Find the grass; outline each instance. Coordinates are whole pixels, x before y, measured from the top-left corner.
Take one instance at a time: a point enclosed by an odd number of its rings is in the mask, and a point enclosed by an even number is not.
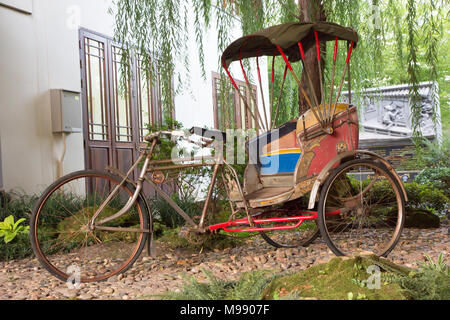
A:
[[[332,259],[329,263],[315,266],[308,269],[302,272],[277,278],[266,288],[263,294],[263,298],[269,300],[278,300],[289,295],[303,299],[340,300],[356,299],[365,300],[405,300],[400,284],[386,280],[392,275],[407,275],[409,270],[392,264],[387,261],[382,260],[374,256],[368,257],[356,257],[351,259],[339,258]],[[368,267],[376,264],[382,270],[384,281],[381,281],[381,286],[379,290],[372,290],[367,287],[367,279],[371,276],[366,271]]]
[[[210,272],[204,270],[203,272],[209,282],[198,282],[196,278],[185,279],[186,283],[181,292],[169,292],[155,297],[165,300],[261,300],[263,290],[274,277],[273,273],[269,271],[262,271],[243,273],[238,281],[224,281],[217,278]]]
[[[272,271],[260,271],[245,273],[236,281],[227,281],[216,278],[211,272],[203,271],[207,278],[207,282],[200,282],[194,277],[187,279],[180,292],[169,292],[152,298],[179,300],[336,300],[422,300],[431,299],[450,300],[450,277],[448,265],[441,256],[436,264],[431,261],[422,265],[419,270],[413,270],[393,263],[385,259],[371,255],[349,258],[336,258],[325,264],[318,265],[294,274],[275,275]],[[380,272],[380,289],[369,289],[370,279],[371,274],[367,273],[368,268],[372,266],[378,266]]]
[[[213,249],[222,250],[228,248],[232,248],[244,243],[251,235],[242,233],[235,236],[230,236],[224,232],[216,234],[209,234],[198,237],[198,242],[195,241],[191,242],[179,235],[182,228],[168,229],[155,223],[156,239],[173,249],[191,249],[198,250],[202,249],[215,250]]]

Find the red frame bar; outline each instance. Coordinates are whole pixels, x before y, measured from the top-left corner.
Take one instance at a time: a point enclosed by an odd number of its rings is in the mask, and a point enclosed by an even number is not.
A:
[[[272,67],[272,84],[274,83],[275,79],[275,55],[273,56]]]
[[[337,60],[338,48],[338,42],[339,40],[337,36],[336,38],[334,51],[334,55],[333,60],[335,61]]]
[[[260,51],[258,48],[256,63],[257,63],[257,67],[258,79],[260,83],[262,82],[260,68],[259,61],[259,57]]]
[[[301,226],[302,223],[306,220],[313,220],[318,218],[318,213],[309,211],[298,211],[299,214],[308,214],[310,215],[277,218],[257,219],[253,221],[256,224],[262,224],[282,222],[293,222],[298,221],[297,225],[276,227],[258,228],[230,229],[227,228],[234,226],[245,225],[250,225],[248,218],[239,219],[234,221],[230,221],[223,223],[211,226],[208,227],[211,232],[222,229],[227,232],[230,233],[255,232],[260,231],[267,231],[286,230],[295,229]],[[326,214],[327,216],[338,215],[342,213],[340,209]],[[267,213],[273,212],[275,211],[269,211],[261,214],[260,215]]]
[[[352,40],[351,44],[348,54],[346,62],[346,64],[349,64],[351,57],[354,46],[354,42]]]
[[[289,69],[289,70],[293,71],[293,69],[285,54],[282,49],[278,44],[277,47],[283,58],[285,62]]]
[[[314,30],[314,33],[316,41],[316,44],[317,58],[319,62],[321,60],[320,45],[319,39],[317,31]]]
[[[239,90],[237,85],[235,81],[227,67],[224,59],[222,59],[223,66],[227,74],[236,90]]]
[[[300,50],[301,56],[303,61],[305,61],[305,55],[303,47],[301,42],[301,40],[298,44]]]

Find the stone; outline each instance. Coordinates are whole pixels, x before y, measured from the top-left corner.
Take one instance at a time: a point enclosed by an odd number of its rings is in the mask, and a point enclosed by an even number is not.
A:
[[[41,299],[51,300],[76,298],[82,300],[113,299],[124,300],[125,295],[130,299],[155,299],[155,295],[161,294],[168,290],[172,291],[181,290],[185,277],[195,276],[202,281],[207,281],[202,272],[202,268],[211,271],[216,277],[226,280],[237,280],[243,272],[258,270],[270,270],[275,272],[292,273],[331,259],[335,256],[329,253],[328,248],[320,239],[311,244],[309,248],[303,248],[291,250],[282,249],[276,250],[268,245],[264,240],[257,237],[246,244],[240,245],[232,249],[226,255],[222,250],[219,254],[205,250],[202,254],[194,256],[187,250],[181,249],[172,255],[176,258],[168,263],[165,258],[152,260],[151,263],[141,260],[137,261],[133,268],[107,282],[83,284],[80,290],[69,290],[65,284],[50,276],[42,269],[36,271],[32,268],[27,268],[28,261],[15,261],[11,263],[0,263],[0,298],[9,300],[30,299],[36,300]],[[389,260],[405,265],[417,266],[417,261],[423,261],[423,253],[427,253],[435,262],[441,251],[446,251],[450,243],[446,226],[438,229],[405,229],[402,240],[389,257]],[[176,261],[189,259],[193,260],[185,265],[176,265]]]
[[[421,229],[438,228],[440,227],[440,221],[439,217],[430,211],[429,210],[412,208],[407,206],[406,211],[405,228],[417,228]]]
[[[107,294],[111,294],[114,293],[114,289],[110,287],[107,288],[102,291]]]

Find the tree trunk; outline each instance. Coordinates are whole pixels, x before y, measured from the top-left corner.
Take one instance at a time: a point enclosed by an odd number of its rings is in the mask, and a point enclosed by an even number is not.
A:
[[[321,0],[298,0],[301,22],[311,22],[326,21],[326,15]],[[320,86],[320,76],[319,72],[323,74],[324,67],[323,63],[320,72],[318,66],[316,49],[315,46],[305,52],[305,64],[311,79],[315,93],[320,104],[322,97]],[[309,85],[305,71],[303,71],[301,82],[305,92],[310,94],[311,103],[314,105],[315,101],[309,89]],[[300,90],[299,95],[299,113],[302,114],[310,108]],[[322,47],[323,56],[325,47]]]

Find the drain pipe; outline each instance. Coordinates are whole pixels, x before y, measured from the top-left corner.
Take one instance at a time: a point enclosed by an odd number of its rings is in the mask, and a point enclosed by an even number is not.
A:
[[[66,145],[66,133],[64,132],[62,133],[63,147],[63,151],[60,159],[57,160],[58,164],[57,180],[63,177],[63,163],[66,153],[67,146]]]

